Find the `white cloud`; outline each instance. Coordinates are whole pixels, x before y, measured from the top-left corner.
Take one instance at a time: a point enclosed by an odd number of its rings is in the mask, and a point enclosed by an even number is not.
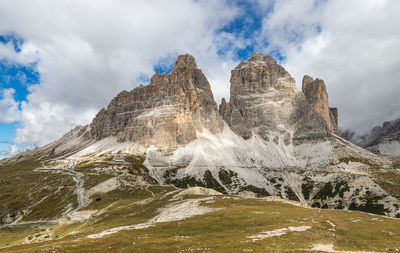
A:
[[[15,92],[15,90],[11,88],[7,88],[9,89],[1,89],[0,92],[0,123],[11,123],[20,120],[21,112],[19,109],[19,102],[15,101],[13,96]]]
[[[11,156],[15,155],[20,152],[20,148],[16,145],[13,144],[9,146],[8,150],[0,150],[0,159],[2,159],[2,158]]]
[[[339,123],[342,128],[350,128],[363,132],[384,121],[400,117],[400,90],[399,86],[400,74],[399,70],[400,66],[400,20],[398,16],[400,9],[400,2],[395,0],[332,0],[328,1],[286,0],[276,4],[274,12],[264,19],[261,40],[270,38],[271,44],[268,48],[263,48],[266,52],[278,48],[286,58],[283,64],[289,72],[293,74],[300,87],[302,78],[306,74],[324,79],[327,87],[331,104],[339,108]],[[320,34],[317,25],[321,28]]]
[[[27,65],[34,62],[37,58],[37,54],[36,49],[33,44],[28,44],[24,46],[24,50],[18,53],[15,51],[13,43],[11,41],[4,44],[5,43],[0,43],[0,59],[4,60],[10,64],[18,63],[23,65]]]
[[[35,63],[40,76],[40,84],[30,86],[27,101],[21,103],[22,112],[15,113],[19,116],[8,121],[21,120],[15,143],[43,145],[58,138],[77,124],[87,124],[101,107],[106,106],[111,99],[123,89],[130,90],[139,85],[142,80],[153,75],[153,66],[161,61],[171,62],[180,53],[190,53],[196,57],[198,65],[205,73],[210,82],[217,102],[223,97],[229,97],[229,84],[230,72],[237,63],[233,54],[233,50],[255,42],[266,54],[278,49],[286,58],[283,63],[299,84],[304,74],[324,79],[327,85],[331,104],[339,108],[340,125],[345,128],[355,128],[363,131],[382,121],[399,117],[400,91],[398,87],[400,59],[400,21],[397,14],[400,10],[400,2],[396,0],[337,0],[321,1],[297,0],[259,1],[257,11],[264,14],[262,30],[254,32],[254,38],[244,39],[218,30],[242,12],[225,1],[172,0],[168,1],[142,0],[134,1],[122,0],[54,1],[50,0],[24,1],[12,1],[0,0],[0,34],[17,33],[25,40],[20,52],[16,54],[11,43],[0,44],[0,58],[12,63],[27,64]],[[4,100],[3,108],[17,108],[14,100]],[[226,50],[224,55],[217,54],[220,48]],[[2,114],[9,111],[0,109]],[[248,3],[256,4],[255,0]]]
[[[146,0],[136,1],[115,0],[69,1],[57,1],[47,0],[27,1],[0,1],[0,34],[15,32],[25,40],[20,53],[13,52],[10,43],[0,47],[0,57],[23,64],[37,62],[37,69],[40,74],[40,84],[31,86],[27,101],[22,103],[21,127],[17,131],[16,143],[28,143],[42,145],[58,138],[76,124],[88,124],[99,108],[106,106],[111,99],[123,89],[130,90],[139,85],[143,75],[149,76],[153,75],[153,67],[160,58],[167,57],[173,58],[182,53],[191,53],[196,57],[199,67],[203,68],[211,83],[216,97],[220,98],[229,94],[229,71],[234,63],[225,56],[217,55],[218,48],[215,41],[228,40],[238,43],[237,38],[222,37],[216,31],[222,27],[236,15],[237,10],[233,8],[225,8],[225,1],[150,1]]]

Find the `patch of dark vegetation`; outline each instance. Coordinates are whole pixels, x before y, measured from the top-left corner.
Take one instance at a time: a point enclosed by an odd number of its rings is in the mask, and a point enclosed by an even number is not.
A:
[[[227,193],[226,191],[217,180],[213,177],[212,173],[208,170],[204,173],[203,178],[204,176],[204,181],[206,185],[207,188],[210,188],[215,189],[215,190],[225,194]]]
[[[330,197],[334,197],[335,195],[333,191],[333,187],[331,182],[327,182],[322,188],[322,189],[317,192],[313,198],[316,199],[325,200]]]
[[[325,204],[321,206],[321,209],[328,209],[329,208],[327,204]]]
[[[266,197],[271,195],[263,188],[256,187],[252,185],[247,185],[242,187],[241,186],[240,191],[249,191],[254,193],[258,196],[256,197]]]
[[[310,194],[314,187],[314,184],[311,182],[306,181],[306,182],[304,185],[303,183],[301,187],[302,189],[302,193],[304,197],[306,200],[310,198]]]
[[[220,169],[218,173],[218,176],[222,184],[230,186],[233,182],[232,179],[233,177],[237,177],[237,173],[233,172],[234,171],[228,170]]]
[[[320,208],[321,206],[322,205],[318,202],[314,202],[312,205],[313,208]]]
[[[285,191],[286,195],[289,200],[298,201],[300,201],[296,194],[294,192],[290,187],[285,187]]]
[[[166,170],[165,170],[163,174],[163,177],[167,179],[169,179],[176,176],[177,172],[180,169],[178,168],[174,168]]]
[[[101,201],[101,199],[102,198],[98,197],[94,200],[97,201]]]
[[[276,190],[276,191],[278,194],[278,196],[282,197],[282,184],[283,180],[280,176],[279,178],[273,178],[269,180],[273,185]]]
[[[383,197],[374,195],[369,192],[367,192],[365,196],[364,196],[362,200],[364,203],[360,205],[358,205],[354,202],[350,203],[349,210],[356,210],[371,213],[382,215],[385,215],[389,210],[384,208],[384,204],[378,204],[378,201]]]
[[[249,140],[251,137],[251,135],[245,135],[247,136],[243,136],[244,141],[245,140]]]
[[[350,189],[347,182],[345,181],[339,181],[334,185],[330,182],[326,183],[315,195],[313,198],[314,199],[327,200],[325,199],[336,197],[334,196],[339,196],[340,198],[344,198],[344,193],[349,191]]]
[[[397,213],[395,217],[398,218],[400,218],[400,213]]]
[[[342,200],[339,200],[335,201],[335,209],[344,209],[343,202]]]
[[[197,186],[205,187],[205,184],[202,182],[198,180],[195,179],[197,178],[187,176],[181,179],[177,179],[167,178],[165,182],[167,183],[165,184],[172,184],[179,188],[187,188]]]
[[[339,181],[335,186],[335,194],[338,194],[340,198],[343,198],[344,197],[344,193],[350,190],[348,185],[346,181]]]
[[[194,177],[187,176],[181,179],[177,179],[173,178],[176,174],[178,168],[175,169],[167,172],[163,175],[167,175],[170,177],[167,177],[166,182],[168,184],[172,184],[179,188],[185,188],[198,186],[207,188],[211,188],[224,194],[228,193],[227,192],[212,175],[212,173],[208,170],[203,174],[204,180],[202,181],[198,180]]]

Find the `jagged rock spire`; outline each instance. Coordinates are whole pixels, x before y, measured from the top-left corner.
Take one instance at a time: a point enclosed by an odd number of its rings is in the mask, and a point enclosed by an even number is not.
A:
[[[255,53],[246,61],[241,63],[233,70],[231,75],[230,102],[222,101],[219,112],[234,132],[245,138],[249,138],[255,133],[268,140],[274,139],[277,143],[282,139],[287,146],[291,139],[305,140],[309,137],[321,138],[327,136],[330,132],[337,133],[337,109],[328,107],[328,98],[325,85],[322,80],[316,79],[315,81],[310,77],[305,77],[303,92],[298,91],[294,78],[270,56],[260,53]]]
[[[151,79],[151,83],[147,86],[141,86],[129,92],[122,92],[112,100],[107,109],[100,111],[91,124],[91,136],[98,140],[111,136],[116,137],[121,141],[132,141],[146,147],[153,145],[162,149],[173,149],[180,145],[188,143],[196,138],[196,132],[200,132],[206,129],[213,133],[217,133],[223,129],[223,121],[219,114],[209,83],[201,70],[197,68],[195,58],[188,54],[178,56],[172,71],[168,74],[156,73]]]
[[[192,68],[197,69],[197,66],[195,58],[191,55],[189,54],[185,54],[183,55],[179,55],[175,63],[172,71],[182,68],[186,67],[187,68]]]
[[[257,133],[263,136],[267,139],[271,137],[273,140],[276,136],[267,136],[277,131],[278,125],[288,128],[290,114],[292,110],[292,104],[291,100],[297,91],[295,81],[285,69],[281,66],[270,56],[260,53],[253,53],[251,57],[246,61],[239,64],[231,73],[230,102],[219,108],[224,119],[231,127],[234,132],[245,138],[249,138],[253,133]],[[281,103],[278,107],[277,101]]]
[[[308,103],[311,105],[316,112],[320,113],[327,123],[329,130],[333,133],[338,134],[338,122],[337,124],[338,119],[337,108],[329,108],[328,96],[325,84],[323,80],[316,78],[315,81],[312,77],[305,75],[302,82],[302,90]]]

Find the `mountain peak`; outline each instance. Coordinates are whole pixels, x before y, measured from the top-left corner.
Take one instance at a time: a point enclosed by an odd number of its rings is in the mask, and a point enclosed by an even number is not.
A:
[[[185,67],[192,68],[197,68],[196,60],[195,59],[192,55],[188,54],[183,54],[185,55],[180,55],[178,56],[173,68],[173,70],[174,70]]]
[[[275,64],[277,63],[275,59],[272,57],[268,55],[261,53],[254,52],[248,60],[248,62],[262,61],[267,63],[268,64]]]
[[[91,136],[97,140],[101,140],[107,137],[115,137],[121,142],[127,142],[132,141],[144,147],[153,146],[165,150],[172,149],[190,142],[197,138],[197,133],[206,129],[214,134],[220,132],[223,128],[223,121],[218,112],[217,106],[214,100],[210,85],[208,81],[200,69],[198,69],[194,57],[188,54],[178,56],[173,69],[169,74],[156,72],[153,76],[149,85],[141,88],[136,88],[130,92],[122,93],[112,100],[107,109],[98,113],[91,124]]]

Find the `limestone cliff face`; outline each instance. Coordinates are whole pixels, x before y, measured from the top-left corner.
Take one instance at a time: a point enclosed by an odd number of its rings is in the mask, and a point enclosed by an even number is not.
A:
[[[277,143],[282,142],[287,146],[291,141],[302,142],[316,138],[321,138],[337,131],[337,110],[329,108],[325,84],[320,80],[313,81],[311,77],[306,77],[303,92],[297,90],[295,81],[287,71],[275,61],[272,57],[255,52],[247,61],[239,64],[232,72],[231,78],[230,103],[223,100],[219,109],[222,116],[234,132],[246,139],[257,133],[266,140]]]
[[[326,122],[330,131],[336,134],[338,133],[338,125],[337,123],[338,119],[337,108],[329,108],[328,97],[325,84],[323,80],[317,79],[313,80],[313,78],[306,75],[303,79],[302,86],[302,90],[305,96],[308,103],[313,107],[316,112],[320,113]]]
[[[233,131],[245,138],[249,138],[254,131],[267,139],[268,133],[279,131],[279,129],[286,129],[292,109],[292,100],[296,94],[296,90],[295,81],[283,67],[277,64],[272,57],[257,53],[254,53],[248,61],[240,63],[231,73],[230,103],[228,104],[223,101],[220,111],[225,121],[229,124]]]
[[[98,140],[111,136],[117,137],[119,141],[132,141],[146,147],[153,145],[158,148],[167,148],[172,149],[179,145],[188,143],[196,138],[196,131],[202,131],[204,127],[213,133],[217,133],[223,129],[223,121],[218,112],[209,83],[201,70],[197,66],[193,56],[187,54],[179,56],[172,70],[169,74],[156,73],[148,86],[141,86],[129,92],[124,91],[112,100],[106,109],[102,109],[94,119],[90,126],[90,136]]]

